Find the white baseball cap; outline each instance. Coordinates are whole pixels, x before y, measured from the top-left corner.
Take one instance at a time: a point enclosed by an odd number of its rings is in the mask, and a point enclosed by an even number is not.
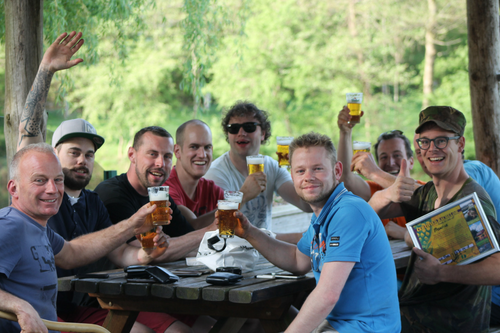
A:
[[[78,118],[65,121],[63,121],[55,131],[52,138],[52,146],[55,147],[59,144],[66,140],[70,138],[81,137],[91,140],[94,144],[96,150],[102,146],[105,140],[104,138],[98,135],[94,127],[87,121],[83,119]]]

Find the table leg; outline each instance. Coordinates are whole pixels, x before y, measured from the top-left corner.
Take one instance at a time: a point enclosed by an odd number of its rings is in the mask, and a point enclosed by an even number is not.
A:
[[[231,317],[233,318],[222,318],[218,319],[216,323],[209,332],[210,333],[227,333],[238,332],[247,320],[246,318],[237,318]]]
[[[129,333],[138,315],[138,312],[134,311],[110,310],[102,326],[108,329],[112,333]]]

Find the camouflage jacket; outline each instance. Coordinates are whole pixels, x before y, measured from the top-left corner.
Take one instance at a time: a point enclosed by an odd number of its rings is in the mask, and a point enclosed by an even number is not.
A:
[[[439,333],[443,332],[464,333],[476,332],[481,333],[488,332],[490,318],[491,286],[466,285],[453,283],[439,283],[435,285],[422,284],[415,275],[413,270],[416,257],[413,253],[406,271],[405,278],[400,290],[400,303],[402,319],[412,325],[410,329],[402,332],[421,333]],[[408,222],[426,214],[433,210],[437,195],[434,184],[430,182],[415,191],[410,201],[401,204]],[[496,237],[499,240],[500,227],[496,221],[496,214],[495,209],[487,192],[473,179],[469,178],[460,190],[449,202],[453,202],[470,194],[476,192],[481,202],[484,211],[490,221]]]

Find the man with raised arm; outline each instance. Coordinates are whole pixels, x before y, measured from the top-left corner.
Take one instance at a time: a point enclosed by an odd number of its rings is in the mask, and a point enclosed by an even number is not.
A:
[[[490,321],[491,285],[500,285],[500,253],[496,253],[478,262],[466,265],[441,265],[439,261],[431,255],[414,247],[400,292],[400,303],[403,332],[474,332],[487,333]],[[465,172],[462,155],[465,145],[464,131],[466,123],[465,116],[459,111],[449,106],[431,106],[420,112],[419,125],[415,132],[420,135],[416,142],[421,150],[421,158],[433,180],[413,191],[413,185],[399,180],[407,178],[409,174],[400,173],[394,185],[375,194],[378,198],[372,206],[380,215],[388,217],[404,214],[407,220],[412,220],[454,201],[458,200],[474,192],[478,195],[484,211],[488,218],[497,240],[500,228],[496,220],[495,209],[486,191]]]
[[[104,138],[99,135],[91,124],[81,118],[65,121],[55,130],[52,140],[52,144],[61,163],[64,175],[64,193],[59,211],[48,220],[49,227],[68,241],[83,235],[108,228],[112,225],[107,211],[97,194],[85,188],[91,179],[93,170],[95,152],[104,144]],[[63,34],[47,49],[41,62],[39,71],[29,92],[19,127],[18,150],[32,143],[41,142],[40,122],[42,118],[43,110],[52,77],[56,71],[70,68],[80,63],[82,59],[70,60],[82,44],[81,33],[72,32],[70,35]],[[57,300],[58,316],[64,321],[89,323],[102,325],[108,310],[101,309],[96,300],[85,293],[71,292],[60,292]],[[124,243],[108,254],[107,259],[103,259],[88,265],[70,270],[57,268],[58,277],[71,276],[79,274],[104,270],[112,267],[109,262],[121,267],[143,263],[138,255],[144,252],[140,247],[135,247]],[[140,312],[131,332],[138,333],[150,328],[160,333],[183,329],[188,333],[190,328],[169,314]],[[166,250],[157,249],[161,254]]]
[[[293,183],[287,170],[279,167],[278,163],[269,156],[265,156],[264,165],[264,172],[259,172],[249,175],[247,165],[246,157],[259,154],[261,144],[266,143],[271,135],[271,124],[266,111],[258,109],[254,104],[246,102],[238,102],[227,111],[222,121],[222,129],[230,146],[230,150],[214,161],[204,178],[212,180],[224,190],[240,191],[244,193],[242,211],[253,225],[271,230],[271,226],[273,195],[275,191],[287,201],[306,212],[310,212],[311,208],[304,202],[300,198],[293,189]],[[297,243],[300,238],[301,234],[278,234],[277,238]]]
[[[169,186],[169,194],[177,205],[183,216],[187,218],[191,217],[190,222],[196,230],[213,222],[215,209],[217,208],[217,202],[224,199],[224,191],[212,181],[203,178],[210,167],[212,160],[212,154],[213,150],[211,130],[207,124],[200,120],[194,119],[186,122],[179,126],[176,132],[176,143],[174,146],[174,152],[177,159],[176,163],[164,185]],[[196,217],[200,218],[195,222]]]
[[[48,332],[40,318],[57,321],[56,311],[57,281],[56,266],[66,269],[70,269],[91,263],[120,246],[133,235],[147,231],[149,227],[144,223],[146,216],[154,210],[155,206],[144,206],[129,219],[106,229],[76,238],[68,242],[47,226],[48,219],[58,213],[64,194],[64,175],[58,159],[50,145],[43,143],[29,145],[18,151],[14,156],[9,168],[10,178],[7,188],[12,198],[12,205],[0,210],[0,251],[2,255],[0,259],[0,310],[11,312],[16,315],[19,323],[0,319],[0,331],[5,333],[16,332]],[[142,251],[124,259],[125,263],[132,262],[149,263],[153,257]],[[166,247],[166,238],[157,234],[155,238],[158,247]]]
[[[339,113],[338,120],[339,134],[339,147],[338,151],[339,161],[351,167],[345,169],[342,178],[347,188],[357,195],[369,201],[375,192],[379,191],[392,185],[400,171],[402,159],[407,159],[406,168],[410,171],[413,167],[413,154],[410,141],[401,131],[395,130],[383,133],[380,135],[374,147],[375,162],[372,154],[368,152],[357,152],[353,157],[352,142],[352,128],[356,125],[350,122],[349,108],[345,106]],[[389,237],[397,239],[404,239],[406,219],[401,216],[390,219],[383,219],[382,222]],[[415,182],[415,188],[421,186],[425,182]],[[363,175],[368,181],[363,180],[358,174]],[[352,173],[354,170],[359,174]]]
[[[312,268],[318,284],[303,304],[298,315],[285,332],[370,332],[399,333],[401,329],[398,306],[395,267],[388,240],[378,217],[365,201],[349,192],[339,181],[343,170],[342,163],[336,161],[336,152],[332,141],[326,136],[314,133],[309,133],[294,139],[290,146],[291,172],[295,191],[303,200],[309,204],[314,213],[309,228],[297,245],[286,243],[269,237],[259,229],[253,226],[241,212],[235,213],[241,222],[235,230],[237,235],[246,239],[271,262],[282,269],[298,274],[307,273]]]

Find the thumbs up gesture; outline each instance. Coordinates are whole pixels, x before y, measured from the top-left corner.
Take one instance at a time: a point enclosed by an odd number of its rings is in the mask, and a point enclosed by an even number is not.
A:
[[[407,167],[407,163],[406,159],[402,159],[400,167],[400,171],[393,185],[387,188],[390,198],[392,202],[398,203],[410,200],[411,197],[414,191],[414,186],[415,182],[413,178],[410,177],[409,169]]]

